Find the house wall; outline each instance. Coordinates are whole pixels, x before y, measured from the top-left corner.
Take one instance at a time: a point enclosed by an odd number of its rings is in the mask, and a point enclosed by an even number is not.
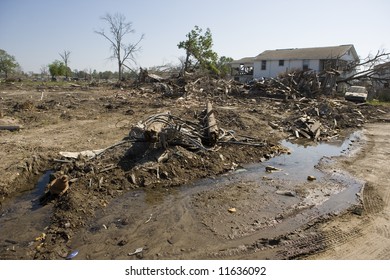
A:
[[[355,59],[353,55],[352,51],[349,51],[349,55],[348,52],[343,55],[340,59],[343,60],[350,61],[354,61]]]
[[[254,78],[272,78],[276,77],[281,73],[289,71],[295,69],[303,69],[303,60],[285,60],[283,66],[279,66],[279,60],[268,60],[266,63],[266,70],[261,70],[262,61],[255,61],[254,64],[254,75],[253,73]],[[309,64],[309,69],[316,70],[314,71],[319,71],[320,64],[320,60],[308,60]]]

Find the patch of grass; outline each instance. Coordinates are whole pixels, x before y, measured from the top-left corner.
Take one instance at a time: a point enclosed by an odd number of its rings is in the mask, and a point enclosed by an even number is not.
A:
[[[376,99],[372,99],[374,100],[367,101],[368,104],[376,106],[383,106],[390,107],[390,101],[381,101]]]
[[[380,100],[378,101],[390,102],[390,89],[386,88],[385,88],[378,90],[377,94],[377,98],[376,99]]]

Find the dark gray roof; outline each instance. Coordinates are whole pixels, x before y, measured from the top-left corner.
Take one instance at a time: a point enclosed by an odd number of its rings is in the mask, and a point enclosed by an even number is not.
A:
[[[380,64],[377,65],[373,67],[376,69],[390,69],[390,61]]]
[[[242,58],[238,60],[234,60],[231,62],[229,63],[232,64],[253,64],[255,59],[255,57],[246,57]]]
[[[355,60],[359,60],[358,56],[355,49],[353,45],[343,45],[339,46],[322,47],[306,48],[284,49],[271,50],[267,50],[258,55],[255,60],[282,60],[305,59],[327,59],[340,57],[347,53],[350,49],[355,59]]]

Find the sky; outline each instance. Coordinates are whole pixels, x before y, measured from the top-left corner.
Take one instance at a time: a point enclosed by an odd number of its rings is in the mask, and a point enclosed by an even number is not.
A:
[[[40,73],[41,67],[61,58],[59,54],[66,50],[71,52],[69,66],[73,70],[117,71],[117,66],[111,55],[109,42],[93,31],[108,29],[101,17],[108,13],[112,14],[121,13],[131,22],[135,32],[126,37],[125,42],[136,42],[143,33],[145,38],[140,42],[141,50],[136,57],[136,63],[131,64],[132,68],[157,66],[168,63],[179,64],[179,58],[185,55],[184,50],[178,49],[177,44],[186,39],[186,35],[197,25],[204,30],[210,28],[213,39],[213,50],[220,56],[227,56],[236,59],[257,55],[266,50],[276,49],[332,46],[353,44],[359,56],[363,58],[380,50],[390,51],[390,18],[388,14],[390,10],[390,0],[353,1],[331,0],[326,1],[306,0],[256,0],[141,0],[0,0],[0,48],[15,57],[24,72]]]

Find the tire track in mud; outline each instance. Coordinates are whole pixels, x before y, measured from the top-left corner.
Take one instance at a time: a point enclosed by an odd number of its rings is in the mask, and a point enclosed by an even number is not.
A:
[[[302,236],[302,234],[298,237],[283,236],[268,240],[269,239],[261,239],[251,244],[242,245],[214,252],[209,252],[205,254],[197,256],[201,258],[212,259],[241,259],[264,258],[278,260],[297,259],[323,251],[326,249],[331,249],[346,243],[353,239],[359,238],[362,234],[360,229],[357,227],[347,231],[343,231],[338,228],[325,232],[313,232]],[[298,238],[290,241],[288,238]]]
[[[332,249],[348,242],[352,239],[356,239],[362,235],[362,231],[358,226],[347,231],[344,231],[339,228],[335,228],[328,231],[318,233],[314,233],[296,240],[283,242],[284,244],[277,254],[280,258],[285,259],[296,259],[302,257],[328,249]]]
[[[326,228],[343,228],[343,226],[352,226],[358,230],[361,234],[349,238],[346,242],[341,243],[336,246],[328,246],[325,251],[315,256],[309,257],[312,259],[390,259],[390,218],[389,214],[390,202],[390,166],[388,165],[389,145],[388,139],[390,128],[389,124],[381,124],[377,123],[368,125],[366,133],[368,137],[366,145],[358,155],[350,159],[343,163],[345,167],[358,177],[363,178],[366,182],[362,192],[363,211],[361,216],[341,217],[331,221],[322,229],[326,232]]]
[[[382,198],[378,193],[372,183],[369,182],[365,184],[363,191],[363,203],[364,211],[368,214],[375,214],[379,213],[383,210],[385,206],[385,202]]]
[[[320,254],[327,259],[354,259],[367,258],[388,259],[390,254],[390,245],[386,240],[390,239],[390,225],[387,218],[381,216],[388,211],[390,200],[390,189],[382,186],[388,186],[388,172],[385,172],[388,165],[384,165],[384,170],[380,168],[372,169],[371,165],[373,161],[383,161],[386,163],[386,153],[382,154],[378,157],[374,154],[383,149],[385,138],[384,136],[386,128],[378,134],[372,134],[365,148],[366,151],[361,152],[354,161],[349,160],[347,166],[351,165],[350,171],[355,171],[353,166],[357,166],[361,169],[368,172],[367,177],[357,171],[353,173],[367,180],[362,192],[362,197],[363,211],[359,208],[351,212],[358,215],[353,215],[350,213],[340,216],[347,221],[351,219],[355,221],[351,226],[344,221],[332,226],[325,227],[321,226],[317,229],[310,227],[299,233],[295,233],[270,240],[260,240],[251,244],[243,245],[210,254],[207,256],[215,258],[247,258],[251,256],[261,256],[274,257],[271,259],[284,259],[315,258],[315,254],[325,252],[334,251],[330,258],[325,254]],[[313,233],[306,233],[312,229]],[[379,177],[381,182],[376,181]]]
[[[377,225],[376,228],[376,233],[381,236],[385,238],[390,239],[390,230],[389,225],[383,224],[381,225]]]

